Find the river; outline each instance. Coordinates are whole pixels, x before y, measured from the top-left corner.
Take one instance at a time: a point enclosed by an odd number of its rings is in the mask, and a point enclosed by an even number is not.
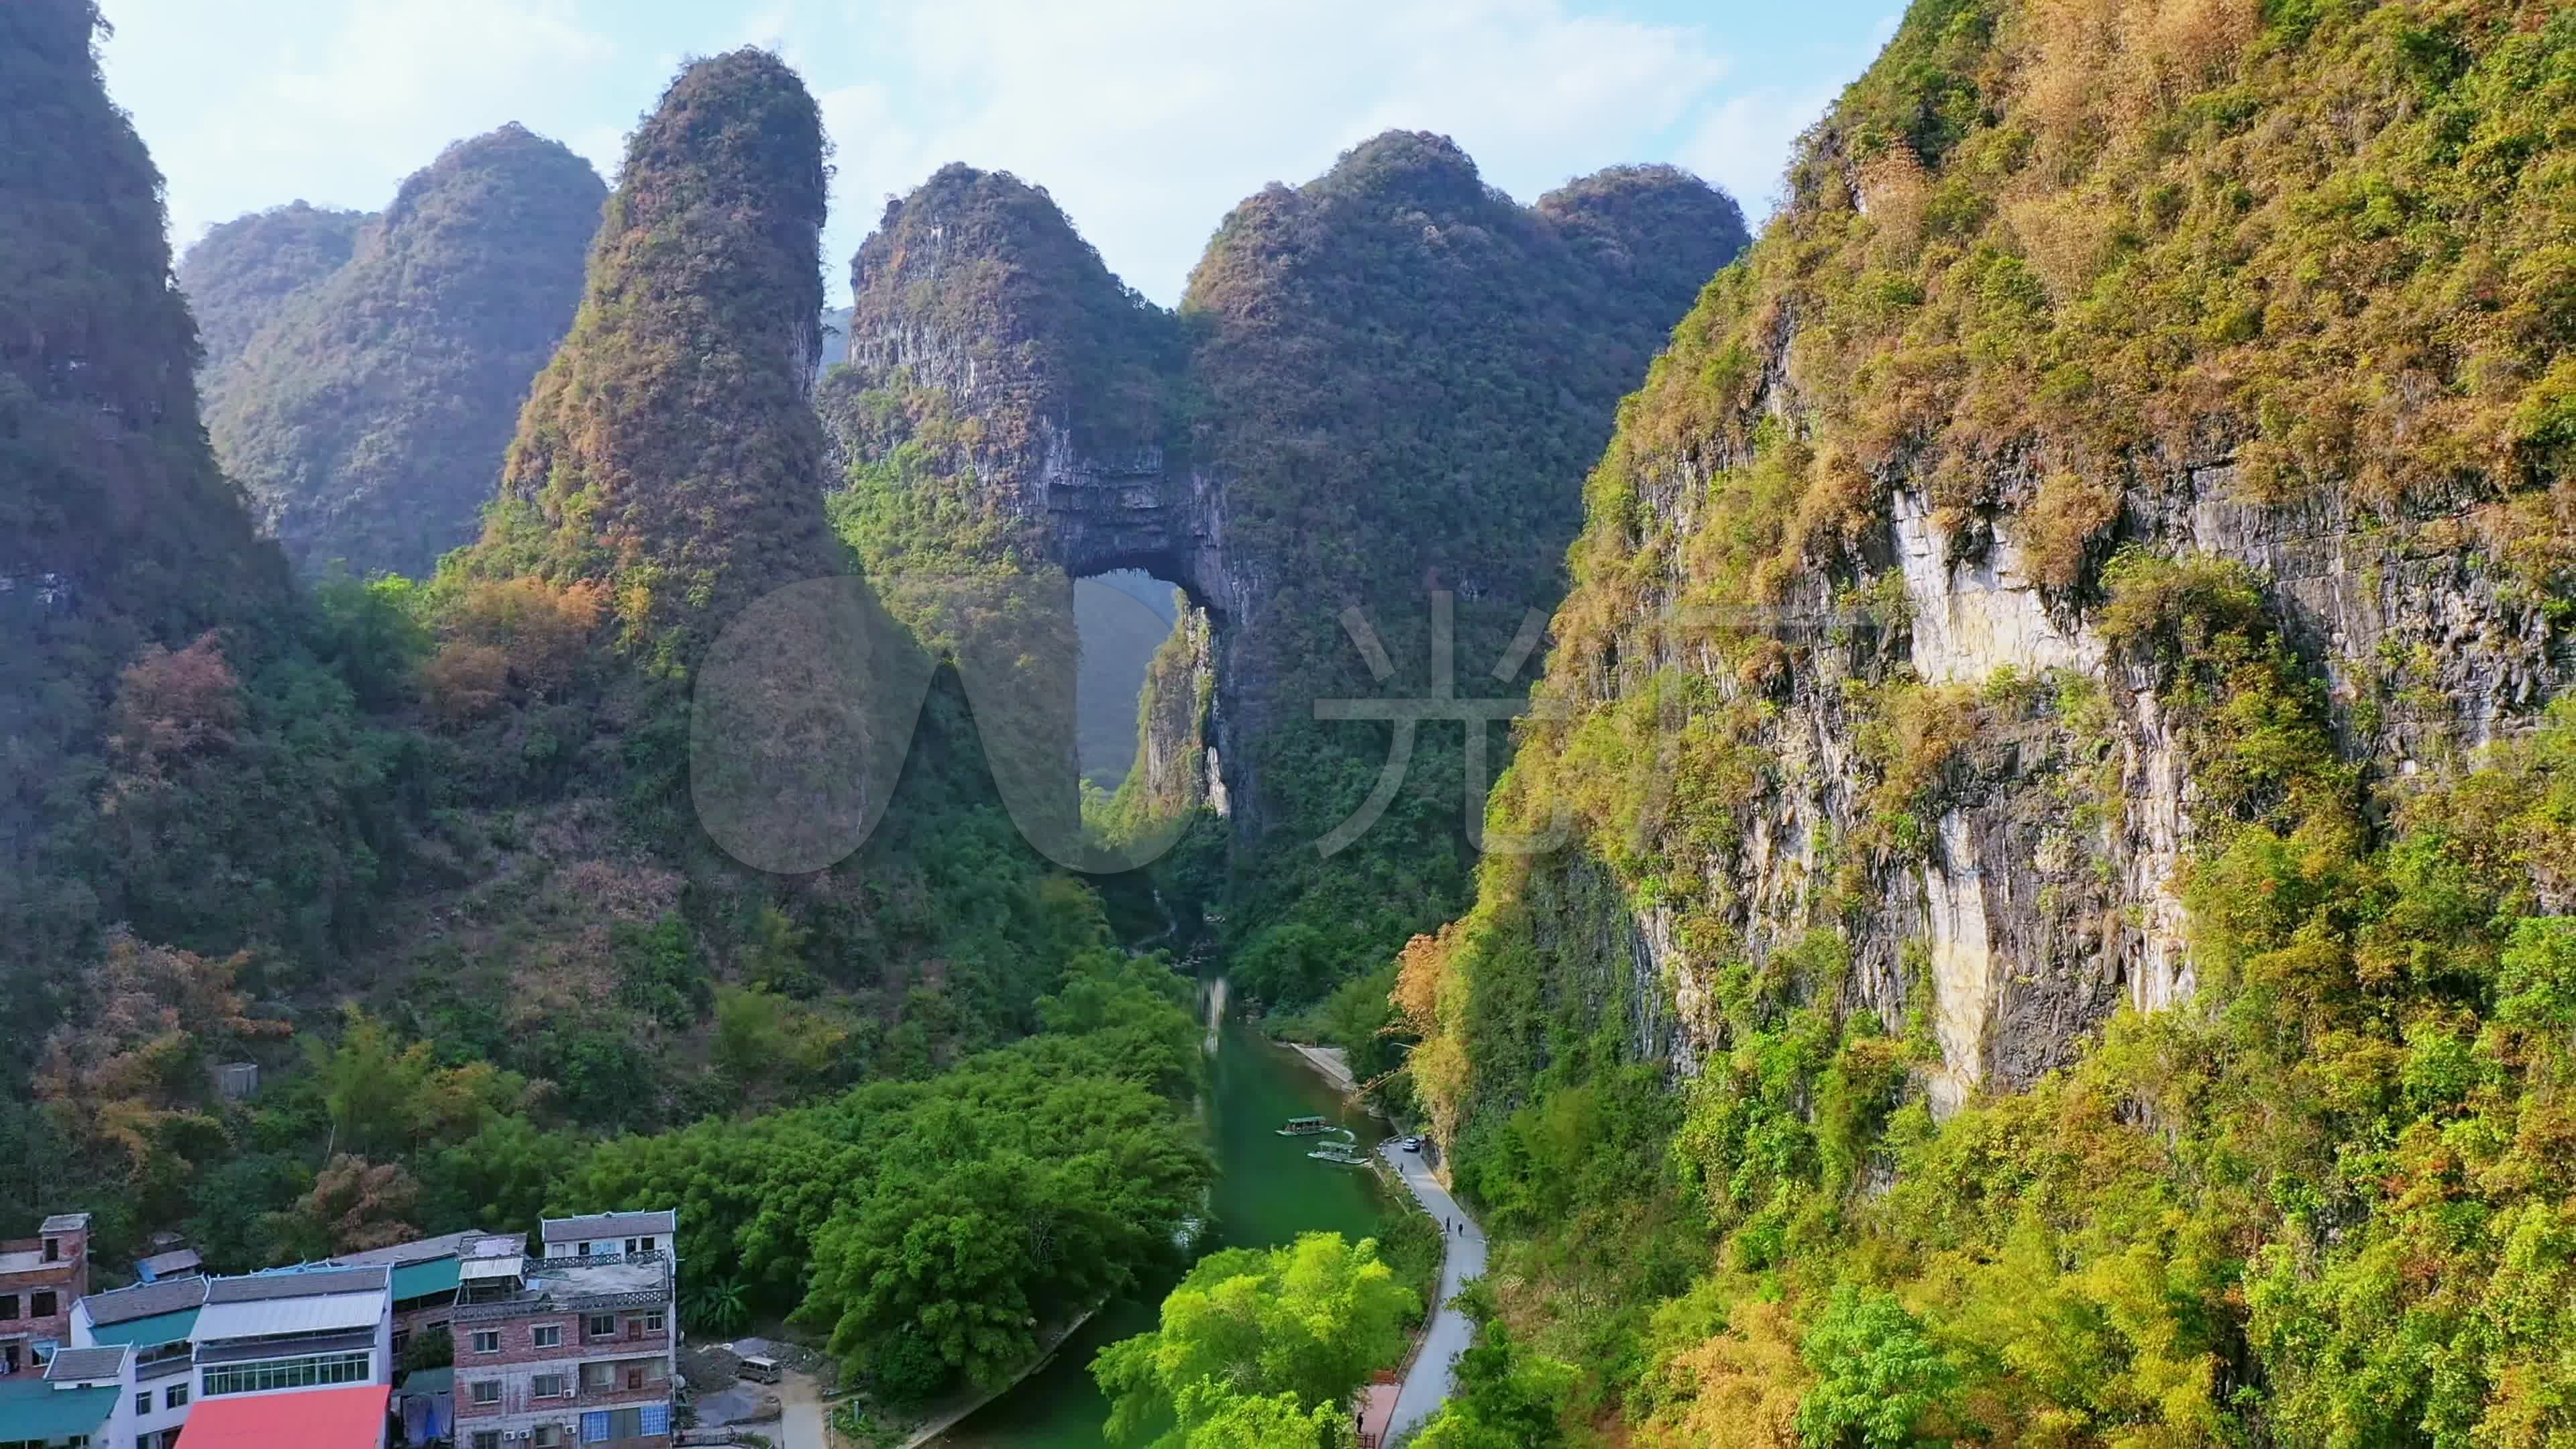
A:
[[[1213,1190],[1212,1248],[1277,1246],[1306,1231],[1338,1231],[1355,1240],[1375,1233],[1384,1200],[1371,1171],[1309,1159],[1317,1139],[1278,1137],[1276,1127],[1293,1116],[1322,1115],[1349,1128],[1369,1151],[1386,1135],[1383,1124],[1351,1107],[1298,1056],[1229,1019],[1221,1025],[1212,1070],[1211,1125],[1220,1174]],[[1153,1283],[1135,1298],[1110,1305],[1070,1340],[1046,1366],[932,1444],[937,1449],[1100,1449],[1109,1405],[1087,1372],[1091,1359],[1106,1344],[1151,1328],[1169,1283]]]

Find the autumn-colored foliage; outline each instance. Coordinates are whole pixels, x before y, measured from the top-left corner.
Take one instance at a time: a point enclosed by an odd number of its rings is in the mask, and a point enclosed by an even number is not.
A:
[[[326,1253],[355,1253],[390,1246],[418,1238],[422,1230],[405,1219],[412,1216],[420,1198],[420,1186],[399,1163],[375,1163],[344,1152],[333,1157],[316,1176],[313,1187],[294,1207],[295,1227],[314,1235]]]
[[[472,575],[606,583],[619,646],[650,671],[684,675],[737,607],[781,585],[845,572],[821,511],[822,435],[807,397],[821,349],[819,231],[824,215],[824,143],[817,109],[796,75],[768,52],[745,50],[689,64],[634,133],[590,257],[586,295],[570,333],[527,397],[482,540],[461,562]]]
[[[252,1040],[285,1036],[286,1023],[252,1017],[236,982],[248,959],[242,954],[215,959],[145,942],[121,930],[110,934],[104,958],[83,972],[73,1015],[47,1036],[34,1073],[34,1088],[80,1150],[112,1153],[136,1176],[155,1165],[169,1145],[168,1129],[205,1111],[213,1096],[212,1070]]]

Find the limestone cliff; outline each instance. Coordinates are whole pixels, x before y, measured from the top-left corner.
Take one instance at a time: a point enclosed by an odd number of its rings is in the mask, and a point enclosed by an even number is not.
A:
[[[1798,147],[1787,206],[1675,331],[1594,474],[1538,701],[1487,827],[1540,848],[1485,857],[1473,911],[1406,950],[1395,998],[1422,1033],[1409,1076],[1501,1241],[1492,1275],[1519,1342],[1583,1365],[1584,1410],[1624,1409],[1645,1442],[2462,1443],[2568,1431],[2564,1315],[2529,1294],[2563,1292],[2572,1255],[2517,1226],[2553,1216],[2570,1190],[2560,1104],[2568,1077],[2565,990],[2570,648],[2576,204],[2561,183],[2576,155],[2576,16],[2518,3],[2255,4],[2253,0],[1919,0],[1878,60]]]
[[[2531,724],[2576,657],[2556,630],[2557,536],[2541,451],[2515,431],[2564,373],[2553,323],[2494,326],[2447,361],[2418,349],[2451,320],[2368,275],[2317,275],[2316,256],[2430,272],[2452,246],[2498,258],[2564,224],[2500,172],[2464,184],[2484,208],[2443,237],[2393,245],[2356,198],[2380,169],[2425,161],[2418,84],[2346,57],[2325,100],[2248,6],[2204,6],[2186,23],[2142,4],[2093,33],[2051,12],[1918,5],[1890,53],[1806,145],[1789,212],[1683,325],[1603,464],[1547,691],[1569,708],[1521,791],[1600,795],[1568,758],[1590,719],[1660,708],[1666,739],[1631,765],[1689,772],[1706,741],[1740,774],[1693,800],[1688,777],[1584,821],[1626,889],[1645,1012],[1671,1011],[1670,1034],[1635,1043],[1685,1070],[1723,1030],[1704,1006],[1719,963],[1764,957],[1822,927],[1849,935],[1848,1002],[1896,1023],[1926,999],[1941,1061],[1928,1086],[1942,1104],[2063,1065],[2120,1002],[2154,1009],[2190,994],[2195,979],[2177,885],[2211,807],[2176,734],[2170,665],[2105,638],[2106,566],[2122,551],[2236,561],[2262,580],[2274,624],[2324,688],[2338,745],[2370,778],[2400,780]],[[2124,138],[2113,117],[2162,104],[2173,131]],[[2372,123],[2331,137],[2313,124],[2321,105],[2357,106]],[[2232,261],[2181,297],[2168,279],[2214,250]],[[2066,88],[2090,65],[2117,82],[2091,101]],[[2374,348],[2416,358],[2370,377]],[[2224,115],[2177,99],[2226,94]]]
[[[1668,167],[1605,171],[1525,208],[1485,186],[1472,163],[1446,138],[1394,133],[1356,147],[1323,179],[1249,198],[1221,226],[1178,314],[1164,313],[1119,284],[1042,192],[1012,178],[952,165],[894,206],[854,260],[849,368],[827,380],[822,400],[843,454],[916,503],[946,498],[944,522],[899,547],[879,530],[857,539],[873,578],[933,559],[952,569],[1003,558],[1076,575],[1139,567],[1179,584],[1207,618],[1213,673],[1205,717],[1238,844],[1239,928],[1313,910],[1351,938],[1348,960],[1384,951],[1464,898],[1459,728],[1424,746],[1370,850],[1411,858],[1402,884],[1321,886],[1314,842],[1360,809],[1389,750],[1383,724],[1317,725],[1312,701],[1389,689],[1343,633],[1342,614],[1360,608],[1412,686],[1426,685],[1433,591],[1455,595],[1468,689],[1517,695],[1518,679],[1478,683],[1533,609],[1558,597],[1555,549],[1577,526],[1576,478],[1608,429],[1611,408],[1704,277],[1742,244],[1734,203]],[[1293,792],[1263,787],[1273,772],[1297,778]],[[1182,781],[1159,781],[1149,793],[1178,799]]]

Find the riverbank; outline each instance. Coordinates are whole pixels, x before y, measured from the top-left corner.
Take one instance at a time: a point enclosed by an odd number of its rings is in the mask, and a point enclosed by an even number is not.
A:
[[[1297,1053],[1324,1079],[1346,1095],[1357,1095],[1358,1084],[1348,1064],[1347,1049],[1310,1046],[1296,1043],[1281,1043]]]
[[[1363,1153],[1372,1153],[1385,1127],[1352,1108],[1346,1095],[1325,1083],[1311,1062],[1261,1036],[1238,1017],[1216,1017],[1219,1050],[1211,1059],[1208,1130],[1221,1170],[1211,1194],[1208,1237],[1200,1249],[1279,1247],[1307,1232],[1336,1232],[1353,1241],[1378,1233],[1386,1216],[1389,1188],[1374,1171],[1313,1160],[1314,1138],[1280,1136],[1279,1125],[1300,1116],[1322,1116],[1352,1130]],[[1174,1278],[1139,1284],[1134,1295],[1115,1302],[1024,1383],[968,1417],[923,1449],[1100,1449],[1112,1405],[1088,1371],[1098,1350],[1156,1326],[1162,1301],[1178,1277]]]
[[[916,1449],[945,1434],[966,1419],[1017,1388],[1025,1381],[1050,1365],[1061,1347],[1093,1319],[1099,1309],[1093,1308],[1044,1338],[1038,1352],[1025,1368],[1007,1382],[971,1398],[934,1411],[931,1418],[901,1441],[899,1449]]]

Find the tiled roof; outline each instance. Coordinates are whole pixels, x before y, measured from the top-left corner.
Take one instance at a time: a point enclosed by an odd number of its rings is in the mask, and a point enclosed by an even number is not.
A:
[[[192,1336],[200,1311],[195,1305],[171,1312],[151,1315],[104,1324],[94,1322],[90,1332],[95,1342],[105,1345],[130,1345],[145,1348],[186,1341]]]
[[[211,1304],[269,1301],[292,1298],[385,1290],[389,1283],[389,1269],[379,1265],[346,1268],[324,1267],[272,1270],[256,1274],[207,1280],[206,1303]]]
[[[648,1235],[667,1236],[675,1230],[675,1213],[669,1210],[644,1212],[614,1212],[564,1218],[543,1219],[541,1238],[545,1243],[593,1241]]]
[[[129,1350],[122,1345],[85,1348],[63,1348],[56,1351],[44,1376],[50,1384],[114,1378],[119,1375]]]
[[[208,1279],[189,1277],[87,1295],[82,1301],[93,1325],[102,1326],[194,1309],[205,1301]]]
[[[333,1263],[349,1266],[376,1265],[402,1265],[455,1256],[462,1252],[466,1241],[486,1235],[478,1230],[469,1229],[374,1250],[340,1255],[332,1259]]]

